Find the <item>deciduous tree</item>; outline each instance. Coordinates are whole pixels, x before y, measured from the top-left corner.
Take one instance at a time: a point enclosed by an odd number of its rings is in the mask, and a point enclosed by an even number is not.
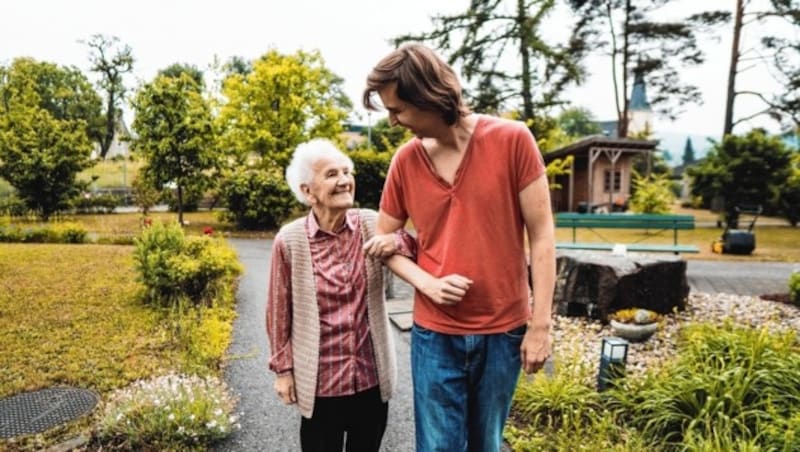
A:
[[[63,67],[26,58],[18,58],[8,67],[0,67],[0,173],[16,190],[19,198],[45,221],[55,213],[68,208],[71,200],[84,188],[76,179],[77,173],[88,167],[93,133],[99,130],[91,127],[100,116],[100,98],[84,75],[75,68]]]
[[[342,89],[343,80],[328,69],[319,53],[301,51],[288,55],[272,50],[253,62],[250,72],[233,71],[223,80],[222,93],[223,101],[218,119],[221,132],[221,144],[223,148],[238,155],[242,161],[254,156],[260,158],[265,165],[274,164],[282,168],[287,165],[292,150],[299,144],[312,138],[322,137],[336,139],[342,130],[342,124],[346,118],[352,105]]]
[[[98,85],[105,94],[105,110],[103,126],[103,130],[99,138],[99,158],[105,158],[112,143],[122,115],[122,105],[126,89],[124,82],[124,74],[132,72],[134,61],[131,47],[121,44],[118,37],[95,34],[86,43],[91,49],[90,55],[91,71],[99,74],[100,78]]]
[[[133,128],[137,136],[133,141],[133,149],[142,155],[146,163],[142,169],[148,179],[159,189],[175,184],[179,221],[183,225],[184,191],[188,188],[194,189],[205,187],[209,180],[211,171],[218,166],[219,160],[215,145],[215,136],[210,108],[195,79],[188,72],[173,76],[158,75],[151,83],[145,85],[137,92],[134,102],[135,118],[133,122]]]
[[[767,115],[779,121],[789,122],[794,128],[800,127],[800,65],[800,44],[792,35],[800,32],[800,0],[769,0],[768,4],[754,2],[743,0],[735,0],[735,17],[733,27],[731,56],[729,68],[723,136],[732,133],[735,126],[758,116]],[[751,68],[751,63],[760,64],[772,64],[772,74],[783,88],[776,93],[765,92],[759,87],[748,89],[737,89],[736,79],[740,73]],[[744,116],[735,115],[735,98],[744,95],[754,96],[762,101],[763,109]],[[761,49],[753,43],[743,50],[742,34],[747,26],[761,36]],[[749,63],[743,69],[740,63]],[[781,29],[789,31],[780,33]]]
[[[791,153],[778,137],[768,136],[763,129],[754,129],[744,136],[728,135],[714,147],[699,165],[687,169],[688,173],[693,179],[692,194],[703,197],[707,204],[715,195],[724,198],[724,207],[727,223],[734,228],[738,221],[737,207],[761,205],[767,215],[780,211],[780,195],[791,174],[790,158]]]

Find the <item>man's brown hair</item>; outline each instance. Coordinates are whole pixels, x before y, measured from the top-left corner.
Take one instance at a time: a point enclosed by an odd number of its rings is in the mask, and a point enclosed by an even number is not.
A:
[[[373,98],[374,93],[391,83],[396,82],[398,98],[423,110],[439,112],[447,125],[452,125],[470,112],[463,100],[461,86],[453,69],[432,50],[420,44],[412,43],[403,45],[379,61],[367,77],[367,85],[362,98],[364,107],[373,111],[378,110]]]

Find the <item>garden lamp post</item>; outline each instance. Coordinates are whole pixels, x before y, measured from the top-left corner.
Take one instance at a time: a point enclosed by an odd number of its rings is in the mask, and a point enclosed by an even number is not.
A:
[[[614,336],[601,338],[601,349],[600,364],[598,374],[598,391],[603,391],[613,385],[613,380],[620,377],[624,376],[629,344],[627,340]]]

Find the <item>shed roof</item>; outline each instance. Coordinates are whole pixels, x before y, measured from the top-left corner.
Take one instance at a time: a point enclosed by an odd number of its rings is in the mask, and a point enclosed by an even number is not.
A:
[[[641,140],[626,138],[616,138],[599,135],[593,135],[551,152],[545,153],[543,156],[546,162],[561,157],[583,153],[592,148],[611,148],[633,152],[653,152],[658,144],[658,140]]]

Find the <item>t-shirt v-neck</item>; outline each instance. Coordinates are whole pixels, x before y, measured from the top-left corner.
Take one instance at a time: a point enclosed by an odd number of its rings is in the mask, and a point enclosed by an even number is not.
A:
[[[463,155],[455,172],[452,184],[439,174],[434,165],[428,152],[423,144],[422,139],[417,139],[417,152],[421,153],[421,156],[431,174],[444,189],[451,192],[456,190],[468,166],[476,134],[481,126],[482,120],[481,116],[477,116],[475,124]]]

